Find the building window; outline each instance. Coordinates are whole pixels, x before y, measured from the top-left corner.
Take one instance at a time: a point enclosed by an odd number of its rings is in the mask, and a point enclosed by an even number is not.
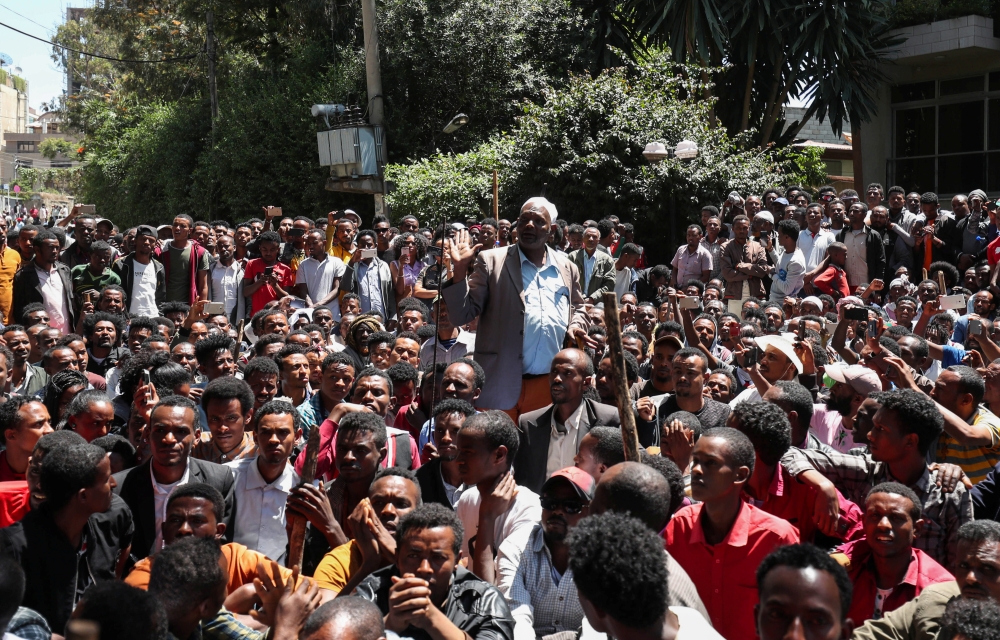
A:
[[[1000,189],[1000,71],[987,74],[899,85],[892,88],[891,94],[894,136],[890,164],[891,181],[907,190],[920,192],[933,191],[940,194],[966,193],[977,188],[992,190]]]
[[[36,143],[33,141],[17,141],[17,152],[35,152],[36,148]]]

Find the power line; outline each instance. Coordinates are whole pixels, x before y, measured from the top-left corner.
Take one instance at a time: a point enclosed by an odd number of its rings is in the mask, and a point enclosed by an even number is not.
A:
[[[0,2],[0,6],[14,14],[36,25],[41,27],[47,31],[47,32],[51,32],[53,30],[51,28],[41,24],[28,17],[21,14],[7,6],[1,3]]]
[[[111,57],[89,52],[74,49],[31,34],[18,29],[4,23],[0,22],[0,26],[5,27],[20,34],[58,48],[62,49],[90,57],[117,62],[149,64],[150,63],[161,63],[185,61],[196,57],[198,53],[182,56],[155,60],[125,59]]]

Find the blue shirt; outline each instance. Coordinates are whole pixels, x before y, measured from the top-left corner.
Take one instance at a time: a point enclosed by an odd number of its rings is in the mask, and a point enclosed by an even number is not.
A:
[[[941,347],[943,352],[941,360],[941,369],[943,370],[955,365],[961,365],[962,361],[966,354],[966,350],[948,345],[942,345]]]
[[[595,250],[594,254],[590,256],[586,253],[586,249],[582,249],[584,258],[583,257],[584,271],[584,287],[583,285],[584,295],[589,289],[589,283],[592,277],[596,263],[596,255],[597,251]]]
[[[363,313],[374,311],[386,318],[386,312],[382,298],[380,265],[378,261],[373,259],[371,266],[362,262],[357,263],[356,273],[360,306]]]
[[[545,264],[540,268],[533,263],[518,249],[521,265],[523,299],[525,310],[524,316],[522,373],[530,375],[548,374],[554,357],[562,347],[569,321],[570,291],[566,285],[556,264],[554,251],[546,246]]]

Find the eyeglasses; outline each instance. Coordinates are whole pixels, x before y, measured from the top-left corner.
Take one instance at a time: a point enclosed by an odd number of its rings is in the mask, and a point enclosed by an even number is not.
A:
[[[388,233],[390,230],[390,228],[378,228],[374,230],[376,233],[381,235],[382,234]]]
[[[569,515],[575,515],[580,513],[587,505],[577,500],[559,500],[552,498],[542,497],[540,501],[542,509],[549,511],[558,511],[560,510]]]

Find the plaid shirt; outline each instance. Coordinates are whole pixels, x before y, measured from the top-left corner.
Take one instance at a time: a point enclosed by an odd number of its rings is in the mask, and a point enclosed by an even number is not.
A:
[[[168,640],[265,640],[265,632],[255,630],[238,621],[230,612],[223,607],[214,619],[208,622],[200,622],[188,639],[179,639],[168,631]]]
[[[242,442],[232,450],[224,454],[215,444],[211,437],[210,432],[202,435],[202,439],[192,447],[191,457],[218,464],[223,464],[236,460],[255,457],[257,453],[257,446],[251,432],[245,430]]]
[[[951,493],[945,493],[937,483],[937,471],[926,470],[917,482],[909,486],[922,501],[925,525],[917,537],[913,546],[925,552],[946,568],[954,570],[957,559],[957,533],[962,524],[974,520],[970,495],[960,482]],[[801,451],[792,447],[780,461],[794,477],[808,470],[816,470],[832,481],[845,497],[859,505],[864,505],[867,494],[874,486],[884,482],[901,482],[890,474],[888,467],[885,463],[875,461],[868,455],[850,455],[837,452],[827,453],[816,450]]]
[[[514,634],[515,640],[529,640],[563,631],[571,631],[580,627],[584,615],[570,569],[555,583],[554,577],[555,573],[550,553],[544,541],[543,528],[537,523],[527,536],[517,535],[509,538],[500,546],[497,557],[498,587],[508,603],[515,622]]]

